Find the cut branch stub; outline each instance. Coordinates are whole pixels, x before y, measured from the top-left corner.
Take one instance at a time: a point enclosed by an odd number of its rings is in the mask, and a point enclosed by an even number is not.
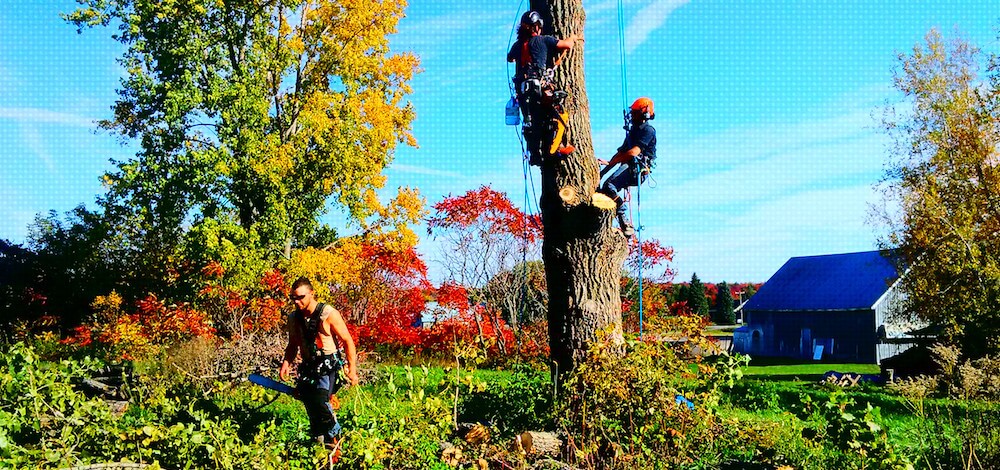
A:
[[[618,207],[615,201],[610,198],[603,193],[595,192],[592,196],[592,205],[600,209],[607,210],[614,210]]]
[[[559,192],[559,196],[563,203],[569,206],[574,206],[580,203],[577,193],[576,189],[571,186],[567,186],[562,188]]]

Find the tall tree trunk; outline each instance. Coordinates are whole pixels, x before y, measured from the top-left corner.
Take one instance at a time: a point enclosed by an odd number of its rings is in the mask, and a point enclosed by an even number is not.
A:
[[[568,143],[575,146],[575,151],[566,158],[548,158],[541,168],[542,192],[540,204],[544,228],[542,252],[549,296],[549,335],[552,358],[561,377],[569,373],[584,360],[588,346],[599,334],[607,333],[614,342],[622,340],[620,286],[621,269],[627,253],[626,239],[614,224],[615,204],[605,196],[595,192],[600,181],[592,140],[588,101],[584,77],[584,43],[579,40],[554,73],[556,83],[570,94],[565,103],[569,116],[566,130]],[[545,34],[553,34],[561,38],[574,34],[584,37],[585,14],[581,0],[531,0],[531,8],[545,17]]]

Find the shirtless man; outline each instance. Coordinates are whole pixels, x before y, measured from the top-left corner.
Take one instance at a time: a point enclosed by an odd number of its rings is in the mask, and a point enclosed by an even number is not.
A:
[[[308,414],[312,436],[319,442],[334,443],[341,430],[334,411],[329,402],[331,397],[343,384],[342,371],[351,385],[358,385],[356,348],[345,321],[338,310],[329,305],[317,302],[311,282],[303,276],[293,283],[290,297],[297,309],[289,317],[289,341],[279,374],[282,380],[287,380],[296,357],[301,351],[302,361],[298,368],[297,390]],[[346,350],[348,363],[345,367],[334,335],[338,336]]]

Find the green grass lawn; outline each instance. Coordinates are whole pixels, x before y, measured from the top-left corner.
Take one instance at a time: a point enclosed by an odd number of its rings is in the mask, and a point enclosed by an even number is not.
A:
[[[804,362],[800,360],[796,360],[777,358],[755,358],[748,367],[743,370],[745,374],[761,380],[786,380],[819,381],[827,371],[834,371],[844,373],[848,372],[858,374],[880,374],[880,366],[872,364],[813,362]]]
[[[735,329],[739,327],[739,325],[711,325],[705,329],[704,333],[706,336],[719,337],[732,337]]]

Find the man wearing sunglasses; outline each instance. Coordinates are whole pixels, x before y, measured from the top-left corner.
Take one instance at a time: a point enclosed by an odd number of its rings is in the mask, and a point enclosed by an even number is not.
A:
[[[330,401],[331,396],[344,385],[345,379],[355,386],[358,384],[356,348],[345,321],[339,312],[331,306],[317,301],[310,281],[303,276],[293,283],[290,297],[296,308],[289,318],[289,340],[279,374],[282,380],[287,380],[296,357],[301,351],[302,361],[298,367],[297,392],[305,407],[310,421],[311,435],[319,442],[325,441],[329,447],[335,445],[341,429]],[[348,365],[343,364],[343,355],[333,335],[338,336],[346,351]]]

